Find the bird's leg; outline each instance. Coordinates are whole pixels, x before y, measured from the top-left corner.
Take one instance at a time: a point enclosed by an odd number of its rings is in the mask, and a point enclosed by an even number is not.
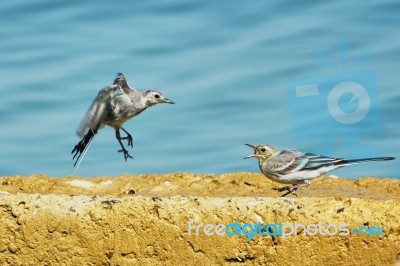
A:
[[[134,157],[130,156],[128,152],[125,148],[121,140],[121,138],[120,134],[119,129],[117,129],[115,130],[116,134],[116,137],[122,149],[117,151],[119,152],[123,152],[125,160],[126,162],[128,158],[132,158]]]
[[[295,184],[291,185],[293,186],[288,186],[273,188],[271,189],[278,191],[278,192],[289,191],[289,193],[291,193],[297,190],[300,186],[301,185]]]
[[[289,194],[293,194],[297,196],[298,195],[294,192],[300,187],[310,186],[310,181],[308,180],[304,180],[304,183],[300,184],[293,184],[292,186],[288,186],[276,188],[273,188],[273,190],[276,190],[280,192],[287,191],[286,193],[281,196],[284,197]]]
[[[277,187],[279,188],[271,188],[274,190],[278,190],[276,191],[281,192],[288,191],[281,196],[282,197],[284,197],[288,195],[288,194],[292,194],[297,196],[298,195],[294,192],[299,188],[299,186],[295,184],[291,186]]]
[[[132,135],[123,128],[121,126],[121,129],[128,135],[125,137],[120,138],[123,140],[127,140],[128,142],[128,146],[134,147],[133,146],[133,140]]]

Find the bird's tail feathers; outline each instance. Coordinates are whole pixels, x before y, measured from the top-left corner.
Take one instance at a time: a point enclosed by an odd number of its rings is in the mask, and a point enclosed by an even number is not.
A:
[[[89,129],[87,133],[83,136],[82,140],[76,145],[75,146],[71,153],[72,155],[73,153],[73,159],[77,158],[73,166],[76,167],[74,174],[77,170],[78,169],[80,164],[84,157],[95,135],[96,134],[92,131],[94,130]]]
[[[335,162],[334,161],[334,165],[342,166],[356,164],[369,162],[378,161],[384,161],[393,160],[396,158],[392,157],[377,157],[375,158],[371,158],[355,159],[345,160],[347,159],[342,159]]]

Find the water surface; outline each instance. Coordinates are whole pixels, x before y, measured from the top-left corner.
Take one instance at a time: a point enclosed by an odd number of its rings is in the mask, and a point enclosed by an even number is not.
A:
[[[362,4],[355,1],[308,4],[291,1],[213,2],[171,1],[167,3],[120,1],[116,2],[80,1],[7,1],[0,4],[0,71],[2,96],[0,102],[0,120],[1,124],[0,175],[25,175],[40,173],[56,176],[71,176],[74,171],[71,150],[79,140],[75,134],[76,129],[99,89],[110,84],[118,71],[125,73],[131,85],[140,90],[156,88],[175,101],[176,105],[164,105],[153,107],[127,123],[124,127],[134,135],[133,161],[124,162],[112,128],[104,128],[96,137],[77,174],[88,177],[106,175],[116,176],[125,173],[158,173],[184,171],[199,173],[220,173],[238,171],[258,171],[256,160],[241,159],[251,152],[243,143],[269,143],[281,148],[292,148],[310,152],[323,152],[330,156],[355,158],[385,155],[399,157],[399,112],[400,92],[398,87],[400,60],[400,5],[394,0],[383,4],[365,0]],[[344,134],[326,136],[328,132],[336,132],[341,125],[327,123],[326,109],[309,104],[299,113],[291,113],[289,84],[291,80],[303,77],[318,77],[364,70],[371,69],[376,75],[376,90],[379,115],[378,124],[361,123],[352,127]],[[337,175],[356,178],[366,175],[399,178],[400,160],[392,162],[355,166],[333,172]],[[314,133],[311,139],[299,139],[295,123],[301,124],[301,131]],[[318,54],[324,54],[333,64],[329,65],[318,59]],[[357,65],[351,64],[367,53],[371,56]]]

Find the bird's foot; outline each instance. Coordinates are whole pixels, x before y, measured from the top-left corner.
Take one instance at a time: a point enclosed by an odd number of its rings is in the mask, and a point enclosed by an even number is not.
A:
[[[296,196],[297,196],[296,191],[299,187],[298,185],[295,185],[291,186],[287,186],[283,187],[273,188],[272,189],[277,191],[280,192],[288,191],[281,196],[284,197],[288,195],[288,194],[292,194]]]
[[[117,135],[117,139],[127,140],[128,144],[128,146],[134,147],[133,146],[133,139],[131,134],[123,128],[121,126],[121,130],[123,130],[127,135],[126,137],[120,138],[119,131],[118,131]]]
[[[132,149],[133,145],[133,139],[131,135],[129,134],[125,137],[120,138],[123,140],[127,140],[128,144],[128,147],[129,145]]]
[[[122,152],[124,155],[124,156],[126,162],[128,158],[134,159],[133,158],[126,149],[120,149],[122,150],[118,150],[118,152]]]

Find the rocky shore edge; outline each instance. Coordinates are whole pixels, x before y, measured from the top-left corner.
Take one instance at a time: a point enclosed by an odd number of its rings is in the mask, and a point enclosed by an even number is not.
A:
[[[0,261],[2,265],[51,265],[61,263],[67,265],[91,264],[96,265],[163,265],[167,264],[190,265],[198,264],[267,265],[394,265],[400,258],[400,180],[368,177],[357,180],[327,177],[315,180],[312,185],[284,198],[270,188],[278,186],[258,173],[231,173],[222,175],[182,173],[167,174],[127,175],[112,177],[83,178],[74,176],[58,178],[43,175],[0,177],[0,234]],[[285,235],[278,231],[284,227]],[[346,236],[343,229],[350,229]],[[259,230],[262,225],[270,227]]]

